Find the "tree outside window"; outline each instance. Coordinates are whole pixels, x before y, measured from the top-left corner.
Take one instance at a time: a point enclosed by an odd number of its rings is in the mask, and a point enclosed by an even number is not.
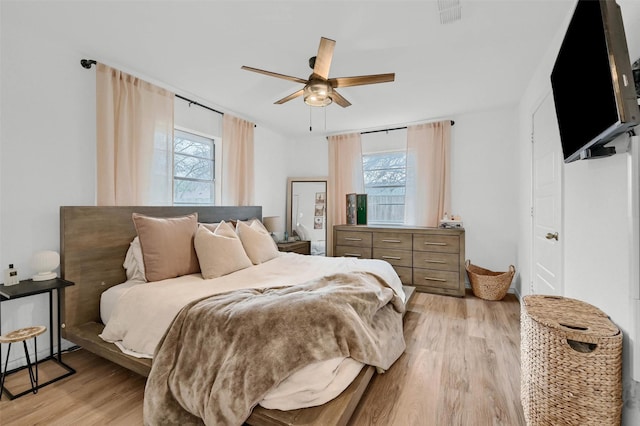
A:
[[[363,170],[365,190],[367,194],[368,223],[375,224],[404,224],[406,171],[406,151],[401,151],[388,152],[363,155]]]
[[[174,172],[173,205],[214,205],[215,195],[215,160],[214,139],[204,137],[191,133],[179,130],[174,130],[174,152],[173,165]]]

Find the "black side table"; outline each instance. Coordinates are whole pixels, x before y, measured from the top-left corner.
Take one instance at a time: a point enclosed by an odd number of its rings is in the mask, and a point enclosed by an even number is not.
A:
[[[66,364],[62,361],[61,342],[61,297],[60,290],[68,286],[74,285],[74,283],[60,278],[54,278],[54,279],[42,281],[24,280],[18,284],[10,286],[0,285],[0,335],[2,334],[1,315],[1,302],[44,293],[49,293],[49,334],[50,352],[49,356],[37,361],[39,363],[50,361],[55,362],[64,368],[67,372],[44,383],[38,384],[37,389],[41,388],[71,375],[77,372],[73,368]],[[57,309],[57,319],[56,323],[57,337],[57,352],[54,354],[53,343],[53,293],[56,289]],[[31,388],[15,395],[5,388],[4,391],[8,396],[10,400],[32,392]],[[14,369],[7,372],[8,375],[23,369],[28,366],[23,366]]]

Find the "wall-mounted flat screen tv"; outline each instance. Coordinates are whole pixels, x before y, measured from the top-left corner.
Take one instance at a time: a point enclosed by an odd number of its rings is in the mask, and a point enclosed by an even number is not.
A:
[[[614,0],[578,0],[551,73],[551,83],[565,164],[577,160],[611,155],[616,152],[614,148],[603,146],[640,123],[640,114],[620,7]]]

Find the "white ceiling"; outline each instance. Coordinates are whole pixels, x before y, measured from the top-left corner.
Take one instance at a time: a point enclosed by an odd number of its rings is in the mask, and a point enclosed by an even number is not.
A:
[[[514,0],[506,1],[460,0],[462,20],[447,24],[440,23],[437,1],[169,1],[94,1],[75,1],[21,2],[10,16],[19,19],[52,40],[59,40],[90,58],[123,69],[225,112],[231,112],[290,137],[307,136],[312,117],[315,132],[324,134],[377,128],[454,116],[462,113],[515,103],[519,100],[532,74],[573,7],[574,0]],[[310,109],[300,97],[280,106],[273,102],[301,88],[300,84],[241,70],[242,64],[305,79],[309,76],[308,58],[316,54],[321,36],[337,40],[329,77],[337,77],[395,72],[395,82],[339,89],[340,93],[354,105],[345,109],[334,104],[324,109]]]

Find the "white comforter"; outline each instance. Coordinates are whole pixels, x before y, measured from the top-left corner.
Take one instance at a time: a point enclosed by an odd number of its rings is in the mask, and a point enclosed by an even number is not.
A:
[[[367,271],[374,273],[385,279],[401,298],[406,300],[400,279],[389,263],[379,260],[333,257],[305,256],[292,253],[281,253],[278,257],[262,264],[253,266],[222,277],[207,280],[196,274],[155,282],[129,286],[120,296],[100,337],[106,341],[116,343],[124,352],[135,356],[152,357],[155,348],[174,318],[183,306],[192,301],[215,294],[243,288],[260,288],[276,286],[288,286],[304,283],[312,279],[338,272]],[[273,398],[273,406],[267,400],[260,403],[267,408],[291,409],[321,404],[338,395],[355,377],[362,366],[349,358],[310,366],[308,370],[292,376],[290,381],[279,386],[278,392],[288,396],[283,398]],[[338,390],[318,395],[317,390],[307,391],[308,401],[304,403],[298,398],[294,400],[289,395],[312,377],[324,376],[346,376],[348,382],[338,385]],[[332,380],[326,379],[327,387]]]

